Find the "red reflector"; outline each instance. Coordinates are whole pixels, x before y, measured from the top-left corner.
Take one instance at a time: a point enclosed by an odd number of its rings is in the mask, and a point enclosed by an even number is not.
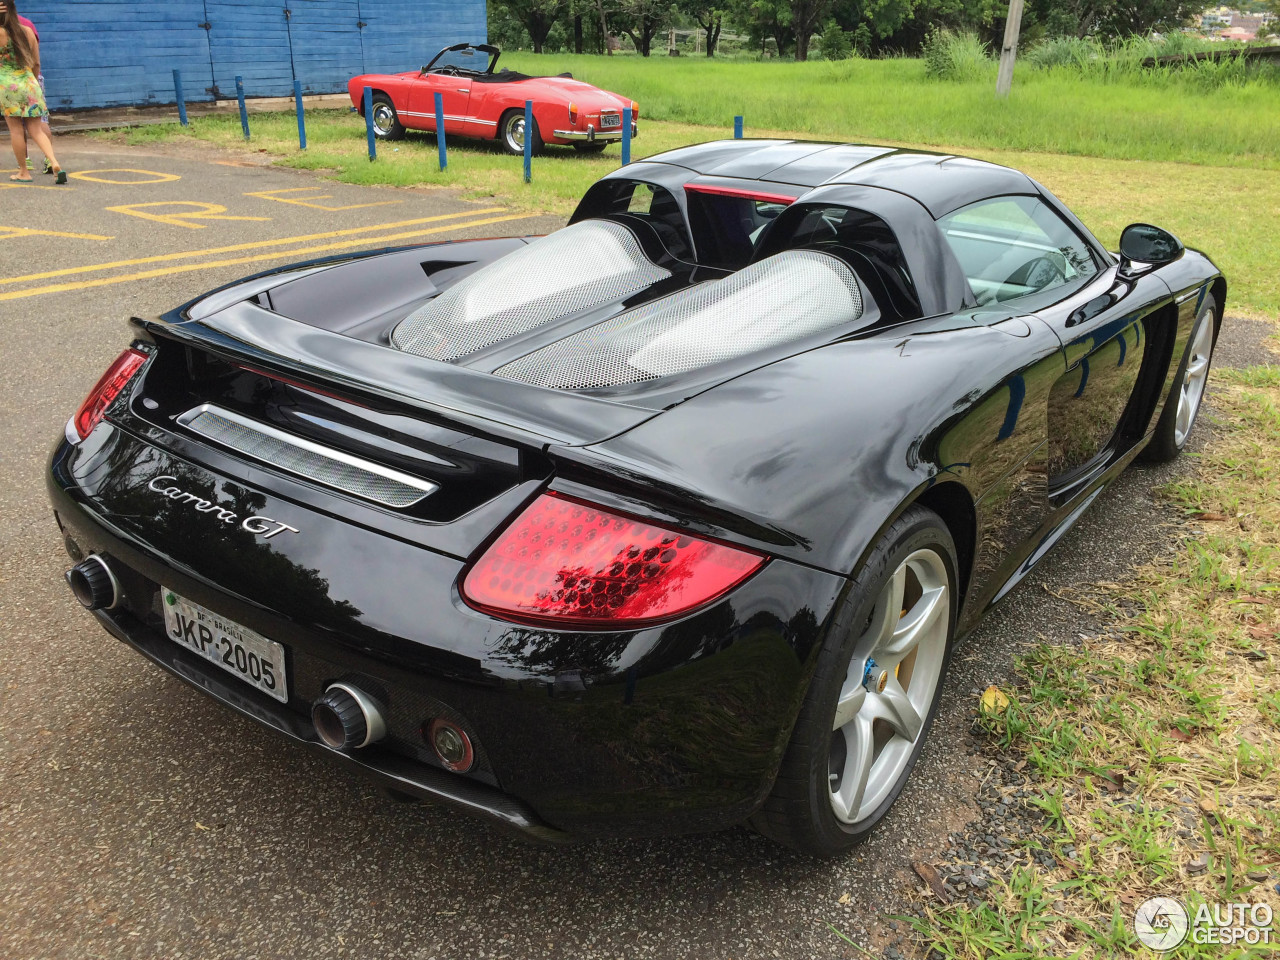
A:
[[[787,195],[719,185],[686,183],[684,188],[686,192],[743,198],[759,202],[789,205],[795,201],[795,197]]]
[[[101,420],[107,408],[147,360],[147,354],[131,348],[123,352],[111,365],[78,409],[73,420],[73,428],[82,441]]]
[[[699,538],[555,494],[544,494],[534,501],[492,545],[466,575],[460,590],[469,605],[505,619],[548,624],[625,627],[672,618],[709,603],[757,571],[767,559],[760,555]]]

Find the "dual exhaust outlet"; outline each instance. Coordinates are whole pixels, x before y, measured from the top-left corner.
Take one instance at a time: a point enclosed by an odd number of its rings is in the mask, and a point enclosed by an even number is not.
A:
[[[382,707],[375,698],[352,684],[336,682],[329,685],[322,696],[312,704],[311,716],[317,735],[331,749],[346,751],[360,749],[385,738],[388,731]],[[76,599],[88,610],[111,610],[118,605],[123,596],[119,582],[106,561],[98,554],[91,554],[68,570],[65,577]],[[466,773],[474,764],[474,750],[467,733],[451,721],[435,717],[422,727],[423,736],[444,766],[456,772]]]

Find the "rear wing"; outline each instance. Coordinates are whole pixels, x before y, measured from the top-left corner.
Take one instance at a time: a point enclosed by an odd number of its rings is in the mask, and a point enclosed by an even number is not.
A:
[[[134,318],[132,322],[153,339],[172,341],[219,355],[225,359],[335,388],[378,397],[439,417],[489,435],[543,448],[551,444],[573,446],[595,443],[624,432],[657,415],[657,409],[544,388],[483,373],[330,332],[275,313],[249,301],[241,301],[199,321],[185,320],[176,311],[156,319]]]

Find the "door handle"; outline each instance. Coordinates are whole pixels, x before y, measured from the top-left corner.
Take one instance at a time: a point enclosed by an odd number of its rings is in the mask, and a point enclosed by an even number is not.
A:
[[[1066,322],[1066,327],[1072,327],[1092,319],[1119,302],[1130,289],[1127,284],[1117,283],[1109,291],[1089,301],[1071,313]]]
[[[456,88],[456,92],[465,93],[469,93],[469,88]]]

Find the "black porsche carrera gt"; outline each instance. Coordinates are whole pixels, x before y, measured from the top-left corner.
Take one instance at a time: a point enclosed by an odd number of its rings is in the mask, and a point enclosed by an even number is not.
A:
[[[882,819],[905,784],[929,727],[953,643],[1018,582],[1134,457],[1175,457],[1196,420],[1225,299],[1225,280],[1211,262],[1158,227],[1131,225],[1116,258],[1045,188],[1017,171],[964,158],[859,145],[738,140],[678,149],[620,169],[590,187],[567,227],[549,236],[433,244],[297,265],[228,286],[155,319],[134,319],[133,340],[68,423],[49,470],[50,499],[73,562],[69,585],[109,632],[215,699],[410,796],[443,800],[543,839],[708,830],[747,820],[776,841],[819,855],[844,851]]]

